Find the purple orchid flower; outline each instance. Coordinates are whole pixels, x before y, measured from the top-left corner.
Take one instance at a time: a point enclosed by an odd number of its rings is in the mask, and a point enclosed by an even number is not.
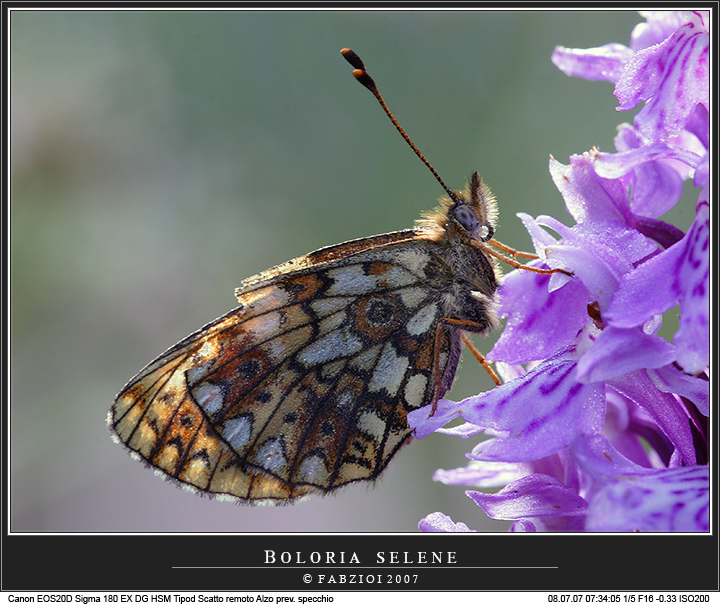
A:
[[[622,111],[644,104],[630,124],[619,125],[614,154],[592,149],[564,165],[551,158],[550,173],[575,224],[570,227],[549,216],[520,215],[539,257],[535,265],[572,271],[548,275],[516,270],[507,276],[500,291],[499,314],[507,319],[504,332],[487,358],[495,362],[505,384],[457,403],[441,399],[434,414],[423,408],[407,416],[418,438],[435,431],[465,438],[482,433],[490,437],[473,448],[467,467],[437,471],[434,478],[445,483],[500,489],[496,494],[470,490],[465,493],[491,518],[513,520],[511,531],[621,531],[686,532],[709,531],[708,417],[709,413],[709,17],[706,12],[643,12],[646,21],[635,27],[630,46],[611,44],[588,50],[557,48],[551,59],[567,75],[612,81]],[[694,222],[686,233],[659,218],[679,201],[684,180],[691,178],[699,191]],[[435,512],[419,522],[421,531],[472,531],[466,525]],[[672,308],[679,314],[679,326],[671,341],[658,334],[663,314]],[[442,427],[457,416],[466,422],[452,428]]]

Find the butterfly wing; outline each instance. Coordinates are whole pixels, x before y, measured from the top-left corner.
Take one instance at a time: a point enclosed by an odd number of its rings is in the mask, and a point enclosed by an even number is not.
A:
[[[452,330],[436,329],[442,316],[442,291],[430,277],[438,260],[431,243],[410,230],[359,240],[320,250],[250,278],[235,292],[241,306],[181,341],[140,372],[118,395],[109,420],[119,440],[149,465],[192,489],[251,502],[263,500],[290,501],[306,494],[326,493],[351,482],[376,479],[399,448],[411,437],[405,417],[410,410],[432,403],[451,384],[459,355],[459,337]]]

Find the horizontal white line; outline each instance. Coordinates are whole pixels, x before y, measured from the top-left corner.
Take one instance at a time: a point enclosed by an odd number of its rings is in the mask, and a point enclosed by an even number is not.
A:
[[[397,569],[413,569],[417,568],[424,569],[432,569],[432,568],[445,570],[450,569],[559,569],[559,566],[465,566],[443,565],[426,565],[420,564],[413,566],[405,565],[389,567],[369,567],[329,566],[321,565],[301,566],[269,564],[262,566],[172,566],[172,569],[276,569],[280,568],[291,569],[314,569],[318,570],[331,569],[339,569],[352,570],[369,569],[380,572],[391,571]]]

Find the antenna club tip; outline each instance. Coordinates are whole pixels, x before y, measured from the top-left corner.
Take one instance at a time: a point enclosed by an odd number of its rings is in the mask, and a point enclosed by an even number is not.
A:
[[[356,69],[364,69],[364,64],[360,58],[355,52],[348,48],[342,48],[341,53],[346,60]]]

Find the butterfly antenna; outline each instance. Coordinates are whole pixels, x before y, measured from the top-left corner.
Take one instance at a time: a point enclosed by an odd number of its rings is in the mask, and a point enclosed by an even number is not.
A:
[[[387,106],[375,83],[366,70],[363,62],[355,52],[348,48],[343,48],[341,53],[346,60],[355,68],[352,74],[356,80],[371,92],[379,102],[382,108],[400,134],[413,151],[428,168],[442,187],[449,195],[453,201],[458,202],[457,195],[447,186],[433,167],[416,146],[396,119]]]

